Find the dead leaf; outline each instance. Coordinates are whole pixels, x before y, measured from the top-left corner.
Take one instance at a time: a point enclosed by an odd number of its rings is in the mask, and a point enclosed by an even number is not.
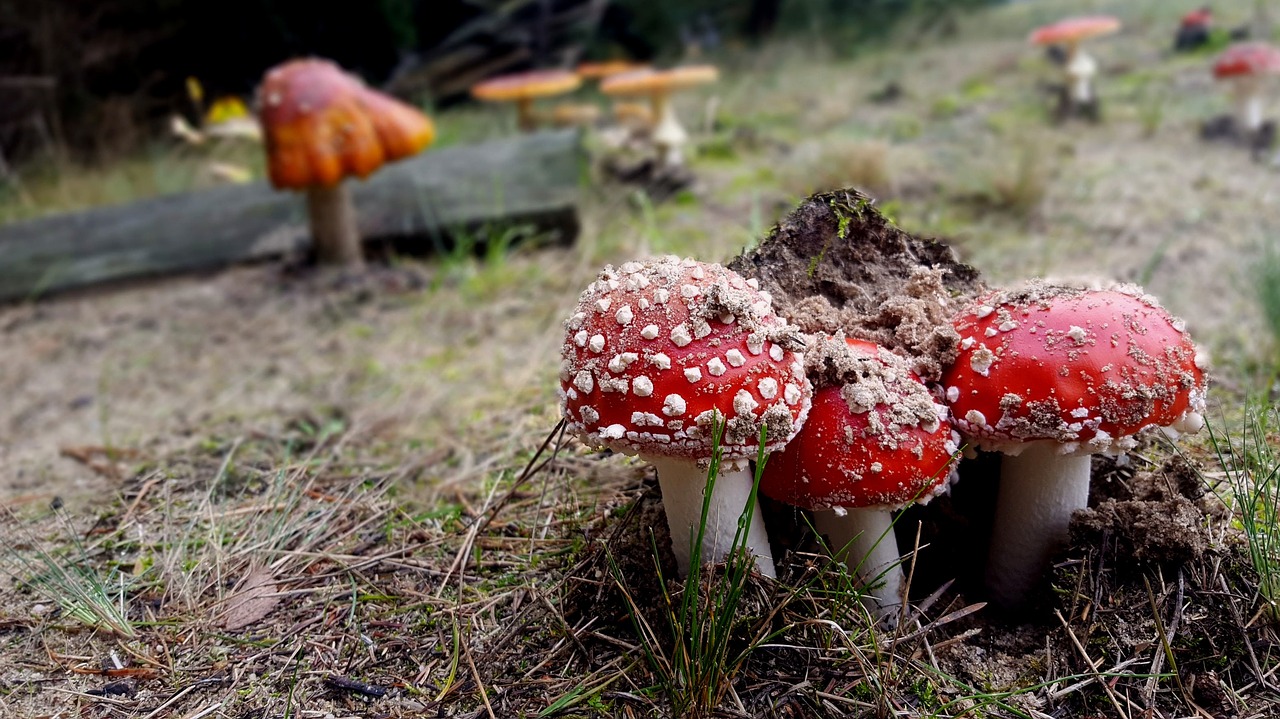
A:
[[[238,630],[249,626],[265,618],[279,604],[278,589],[270,567],[259,567],[250,571],[238,585],[235,592],[223,600],[215,612],[216,620],[225,630]]]

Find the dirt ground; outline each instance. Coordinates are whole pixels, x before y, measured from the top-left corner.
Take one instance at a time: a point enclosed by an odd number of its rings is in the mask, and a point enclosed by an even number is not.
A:
[[[1170,11],[1148,3],[1094,3],[1126,18],[1125,32],[1097,43],[1105,122],[1050,125],[1037,83],[1054,78],[1050,65],[1023,41],[1027,29],[1065,4],[1017,3],[966,21],[957,35],[847,61],[788,45],[729,57],[713,131],[701,130],[700,186],[661,205],[636,204],[631,188],[593,187],[583,193],[584,235],[572,250],[523,248],[500,260],[417,258],[359,276],[302,272],[276,263],[140,282],[0,307],[0,503],[40,515],[56,496],[85,534],[103,525],[95,552],[124,567],[170,560],[176,523],[276,504],[330,520],[273,561],[275,587],[297,594],[248,636],[228,638],[224,597],[254,566],[248,544],[218,555],[216,576],[190,567],[191,588],[151,587],[145,616],[156,641],[132,645],[158,674],[141,676],[125,707],[74,696],[106,680],[71,668],[97,665],[127,643],[75,633],[48,616],[48,602],[17,587],[0,603],[0,634],[21,659],[0,660],[0,714],[55,717],[88,706],[92,716],[143,716],[195,682],[230,676],[207,702],[187,695],[159,717],[284,715],[295,685],[310,690],[309,716],[511,716],[540,711],[559,695],[621,676],[572,706],[589,715],[640,716],[655,703],[626,670],[642,664],[606,555],[595,542],[632,526],[660,526],[652,477],[626,458],[588,453],[572,443],[532,480],[511,486],[558,419],[555,391],[563,318],[600,266],[657,251],[728,261],[811,191],[846,185],[866,186],[906,233],[943,239],[992,286],[1043,276],[1141,281],[1213,355],[1211,413],[1234,413],[1276,351],[1257,303],[1253,273],[1268,243],[1280,237],[1280,170],[1237,147],[1199,142],[1195,124],[1227,106],[1199,58],[1168,57]],[[1033,623],[994,621],[967,598],[978,568],[952,553],[983,544],[981,503],[990,499],[989,468],[972,464],[954,496],[908,513],[901,535],[974,525],[965,542],[924,550],[918,585],[926,626],[883,645],[865,633],[838,636],[800,616],[825,611],[815,592],[782,600],[757,587],[771,626],[789,633],[744,663],[740,694],[726,699],[725,716],[983,716],[1185,716],[1274,717],[1275,638],[1245,589],[1251,577],[1227,513],[1165,450],[1147,446],[1131,466],[1096,465],[1094,495]],[[633,596],[656,602],[648,540],[615,546]],[[294,645],[250,651],[262,637],[294,635],[315,615],[327,633],[308,648],[305,676],[286,657]],[[393,700],[371,705],[321,678],[359,675],[395,688]],[[796,541],[785,580],[828,576]],[[276,475],[300,480],[306,496],[277,495]],[[906,93],[889,104],[867,99],[892,80]],[[1159,652],[1159,623],[1178,637],[1177,652]],[[1188,452],[1210,476],[1202,440],[1191,439]],[[797,523],[797,517],[765,505],[771,525]],[[686,98],[680,106],[693,117],[706,99]],[[1244,17],[1249,2],[1222,8]]]

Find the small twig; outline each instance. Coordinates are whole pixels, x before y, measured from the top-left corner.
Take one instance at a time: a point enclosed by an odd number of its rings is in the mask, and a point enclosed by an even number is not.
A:
[[[179,691],[150,713],[143,718],[146,719],[154,719],[158,716],[165,710],[177,702],[198,687],[201,684],[197,683],[188,686]]]
[[[1070,625],[1063,616],[1060,610],[1055,609],[1055,614],[1065,629],[1072,643],[1085,662],[1089,672],[1093,674],[1105,692],[1117,715],[1123,719],[1129,719],[1129,715],[1124,710],[1109,683],[1103,680],[1101,675],[1098,671],[1098,666],[1089,656],[1087,651],[1076,636]]]
[[[123,526],[128,523],[142,502],[153,488],[158,484],[163,481],[165,477],[163,473],[157,470],[142,484],[136,496],[117,525],[118,526]]]
[[[497,719],[491,705],[481,677],[475,664],[470,651],[469,645],[464,641],[462,645],[463,654],[475,680],[488,716],[492,719]]]
[[[210,714],[223,706],[223,702],[216,702],[193,714],[186,715],[183,719],[200,719]]]
[[[504,495],[496,502],[490,506],[486,515],[480,523],[480,531],[484,530],[493,520],[501,509],[528,480],[556,458],[562,445],[567,423],[562,418],[542,442],[537,450],[527,463],[520,475]],[[554,439],[554,445],[551,456],[539,462],[543,454],[552,443]]]
[[[1218,578],[1226,604],[1239,630],[1249,657],[1252,669],[1259,684],[1273,691],[1280,691],[1276,686],[1270,683],[1267,679],[1268,674],[1263,672],[1258,660],[1241,614],[1235,602],[1235,596],[1227,585],[1225,577],[1220,575]]]

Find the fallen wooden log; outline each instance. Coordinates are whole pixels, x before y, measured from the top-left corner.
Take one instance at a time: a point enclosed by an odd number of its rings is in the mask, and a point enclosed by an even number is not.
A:
[[[22,299],[96,283],[177,272],[210,269],[236,263],[304,252],[309,244],[303,195],[275,190],[263,182],[161,197],[134,203],[53,216],[0,227],[0,300]],[[444,246],[459,232],[482,241],[486,232],[498,232],[525,225],[561,244],[570,244],[578,233],[577,199],[585,156],[577,132],[562,131],[525,135],[477,145],[446,148],[387,166],[370,178],[352,185],[362,239],[394,242],[398,250],[425,254]]]

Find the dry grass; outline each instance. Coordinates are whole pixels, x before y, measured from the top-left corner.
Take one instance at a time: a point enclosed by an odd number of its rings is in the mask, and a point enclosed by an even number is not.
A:
[[[695,589],[653,581],[662,522],[652,479],[631,459],[590,453],[552,433],[561,318],[599,267],[649,249],[723,260],[752,243],[794,196],[824,185],[857,184],[887,196],[901,226],[947,237],[994,283],[1047,273],[1145,281],[1216,356],[1219,400],[1229,404],[1275,366],[1250,267],[1280,230],[1270,172],[1227,148],[1195,145],[1189,128],[1212,104],[1201,69],[1188,59],[1162,64],[1160,118],[1144,117],[1145,89],[1125,86],[1123,73],[1103,77],[1108,124],[1045,127],[1034,85],[1042,61],[1023,46],[1026,28],[1075,6],[1043,1],[1010,5],[965,24],[960,36],[844,63],[786,45],[737,58],[738,71],[719,88],[721,112],[755,139],[699,166],[705,184],[693,197],[654,207],[604,187],[584,200],[584,239],[572,252],[519,250],[505,257],[412,259],[353,283],[261,266],[0,308],[0,478],[22,524],[4,529],[11,551],[34,550],[125,585],[126,619],[138,640],[91,629],[39,593],[34,571],[8,583],[0,601],[0,715],[44,717],[449,716],[660,716],[670,710],[663,679],[646,654],[672,656],[663,598],[716,591],[717,574]],[[1257,619],[1256,583],[1228,517],[1205,505],[1207,553],[1189,564],[1133,563],[1119,544],[1080,545],[1064,555],[1041,623],[1005,625],[970,598],[973,568],[946,567],[958,583],[920,579],[916,617],[895,634],[873,630],[850,597],[848,578],[799,541],[781,559],[783,583],[748,582],[730,630],[740,668],[719,687],[717,716],[1232,716],[1265,718],[1277,712],[1275,631]],[[29,207],[5,203],[0,218],[176,188],[195,165],[148,158],[123,168],[28,180]],[[1097,45],[1104,65],[1160,62],[1171,5],[1145,1],[1095,4],[1122,13],[1132,34]],[[1107,488],[1170,484],[1158,451],[1107,481]],[[440,118],[445,138],[473,139],[504,122],[471,112]],[[882,105],[862,100],[891,80],[902,81],[904,98]],[[42,508],[56,495],[64,497],[72,531]],[[916,577],[940,572],[926,537]],[[1247,2],[1218,8],[1235,19]]]
[[[785,169],[780,181],[781,188],[795,197],[804,197],[818,192],[847,187],[855,187],[878,199],[893,198],[897,188],[894,175],[895,168],[890,143],[878,140],[861,141],[842,139],[820,143],[809,143],[796,150],[797,160]]]

